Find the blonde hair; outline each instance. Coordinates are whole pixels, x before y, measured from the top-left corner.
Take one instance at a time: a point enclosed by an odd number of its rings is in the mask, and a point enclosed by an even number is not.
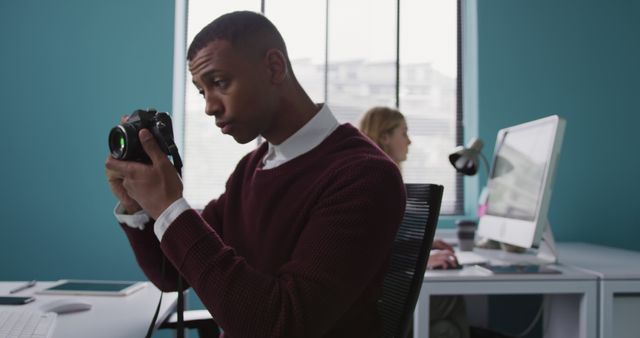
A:
[[[390,151],[386,145],[382,144],[383,137],[386,135],[390,135],[394,129],[400,126],[402,122],[405,122],[405,116],[397,110],[387,107],[378,107],[374,107],[370,109],[362,116],[359,127],[360,131],[363,133],[376,143],[385,153],[389,154]]]

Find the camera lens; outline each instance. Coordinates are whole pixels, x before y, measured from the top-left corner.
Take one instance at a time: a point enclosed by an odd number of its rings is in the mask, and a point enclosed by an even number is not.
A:
[[[111,153],[112,157],[119,159],[124,159],[127,153],[127,137],[125,129],[120,125],[111,129],[109,136],[109,146]]]

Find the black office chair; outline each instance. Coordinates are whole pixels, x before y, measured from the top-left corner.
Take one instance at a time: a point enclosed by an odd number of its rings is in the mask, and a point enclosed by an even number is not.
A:
[[[389,270],[384,280],[382,296],[378,303],[378,307],[382,318],[385,338],[403,338],[407,335],[416,303],[420,292],[430,250],[438,220],[443,192],[443,186],[432,184],[406,184],[407,202],[404,217],[395,238],[393,245]],[[184,318],[184,328],[196,328],[200,337],[216,337],[220,334],[218,327],[206,310],[185,311]],[[175,329],[177,316],[174,314],[161,325],[161,329]]]
[[[384,338],[405,338],[409,332],[413,314],[420,292],[430,251],[438,220],[443,193],[443,186],[431,184],[406,184],[407,196],[407,203],[404,217],[394,241],[392,250],[390,268],[384,280],[382,296],[378,303],[378,307],[383,320]]]

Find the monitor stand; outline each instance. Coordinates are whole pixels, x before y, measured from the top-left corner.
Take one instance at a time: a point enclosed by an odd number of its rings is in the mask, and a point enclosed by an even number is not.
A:
[[[548,219],[547,219],[545,227],[543,231],[541,241],[538,249],[537,256],[541,261],[551,264],[558,262],[558,254],[555,242]]]
[[[503,243],[499,243],[502,253],[495,258],[508,262],[512,262],[515,264],[521,264],[544,265],[557,263],[558,259],[558,255],[553,235],[548,221],[547,219],[542,233],[539,247],[527,249]]]
[[[544,265],[558,263],[558,255],[554,238],[548,220],[547,220],[544,228],[539,246],[536,248],[531,248],[527,249],[498,242],[500,250],[492,250],[486,246],[481,255],[489,260],[490,264],[503,265]]]

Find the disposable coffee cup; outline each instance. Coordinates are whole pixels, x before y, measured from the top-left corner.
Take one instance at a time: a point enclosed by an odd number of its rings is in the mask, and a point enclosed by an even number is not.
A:
[[[457,228],[458,246],[460,251],[472,251],[474,247],[475,237],[475,232],[478,224],[474,221],[468,220],[458,220],[456,223]]]

